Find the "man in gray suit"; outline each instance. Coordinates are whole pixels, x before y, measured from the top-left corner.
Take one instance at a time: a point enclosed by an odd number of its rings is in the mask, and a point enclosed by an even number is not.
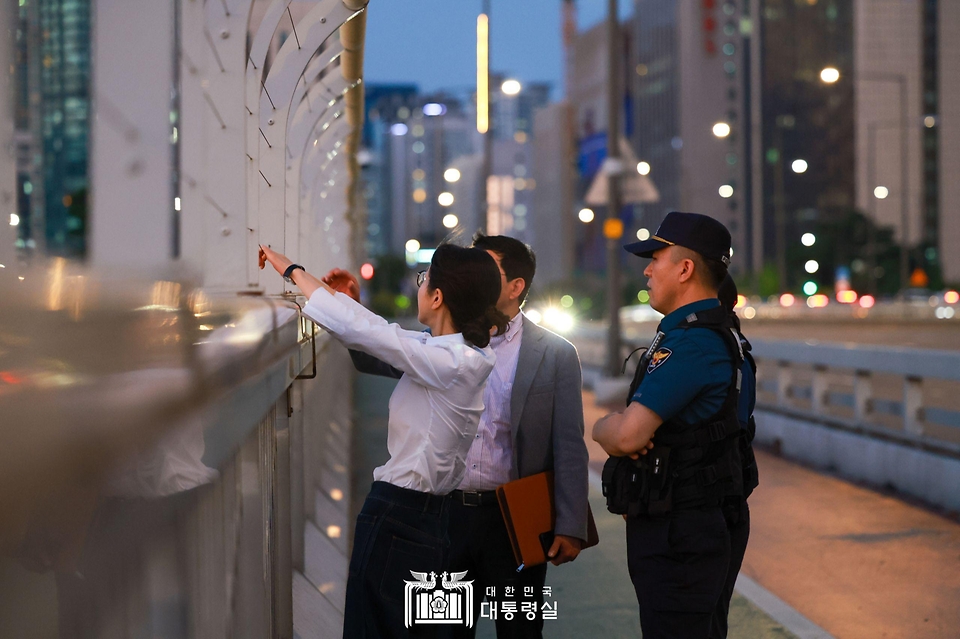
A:
[[[469,571],[466,579],[473,580],[474,615],[495,616],[498,638],[542,637],[545,565],[526,568],[519,573],[494,491],[498,485],[549,470],[555,471],[556,534],[547,555],[555,566],[575,559],[587,537],[588,454],[584,440],[580,363],[574,345],[531,321],[520,312],[535,273],[535,256],[529,247],[512,237],[476,235],[473,246],[489,251],[502,271],[501,295],[496,307],[512,319],[505,333],[490,340],[498,361],[487,382],[484,398],[485,407],[476,437],[468,453],[466,476],[450,497],[450,552],[447,564],[449,571]],[[400,372],[360,352],[351,352],[355,366],[362,372],[399,377]],[[453,637],[474,637],[475,627],[454,627]],[[344,272],[332,271],[327,284],[340,284]],[[342,288],[345,292],[358,292],[355,280]],[[481,609],[481,601],[492,587],[492,600]],[[535,604],[536,613],[531,620],[527,615]]]

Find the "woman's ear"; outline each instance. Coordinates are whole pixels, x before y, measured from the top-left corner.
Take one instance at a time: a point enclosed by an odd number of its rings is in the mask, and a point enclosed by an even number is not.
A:
[[[439,309],[443,304],[443,295],[442,291],[439,287],[433,290],[431,301],[431,308],[435,310]]]

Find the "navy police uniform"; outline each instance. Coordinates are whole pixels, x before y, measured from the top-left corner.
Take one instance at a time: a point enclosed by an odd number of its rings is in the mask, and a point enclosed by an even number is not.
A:
[[[690,501],[688,508],[675,489],[670,510],[662,514],[643,514],[627,518],[627,547],[629,571],[640,605],[641,626],[645,637],[706,637],[718,602],[725,585],[731,554],[730,536],[719,496]],[[692,425],[702,423],[719,413],[734,383],[732,370],[740,366],[721,337],[714,330],[684,325],[689,315],[721,307],[717,299],[708,299],[682,307],[664,317],[658,330],[665,335],[647,361],[642,381],[631,398],[657,413],[664,421],[654,438],[656,446],[679,424]]]
[[[638,599],[642,632],[645,639],[668,637],[702,639],[709,636],[726,586],[732,558],[731,531],[723,505],[743,497],[743,485],[739,446],[741,428],[738,416],[744,354],[732,319],[717,298],[707,298],[674,310],[662,319],[656,339],[641,360],[628,401],[640,403],[664,419],[653,438],[654,447],[637,461],[612,457],[605,467],[605,492],[610,491],[626,518],[628,568]],[[708,259],[729,265],[730,234],[722,224],[704,215],[671,212],[650,239],[624,247],[643,258],[667,246],[681,245]],[[628,472],[624,481],[623,467],[637,470]]]

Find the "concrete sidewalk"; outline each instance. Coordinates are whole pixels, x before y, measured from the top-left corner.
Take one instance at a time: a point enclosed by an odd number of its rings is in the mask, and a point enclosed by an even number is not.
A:
[[[741,574],[747,574],[796,610],[838,638],[923,638],[960,637],[960,523],[922,508],[761,452],[758,456],[761,484],[751,499],[752,534]]]

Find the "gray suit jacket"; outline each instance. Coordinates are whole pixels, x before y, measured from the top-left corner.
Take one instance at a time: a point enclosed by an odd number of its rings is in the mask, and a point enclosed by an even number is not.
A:
[[[585,540],[587,536],[588,478],[588,452],[585,444],[580,364],[576,348],[564,338],[541,327],[523,316],[523,333],[511,398],[511,414],[513,449],[512,478],[522,478],[548,470],[554,470],[557,518],[555,533]],[[358,371],[399,378],[402,372],[365,353],[349,351]]]

